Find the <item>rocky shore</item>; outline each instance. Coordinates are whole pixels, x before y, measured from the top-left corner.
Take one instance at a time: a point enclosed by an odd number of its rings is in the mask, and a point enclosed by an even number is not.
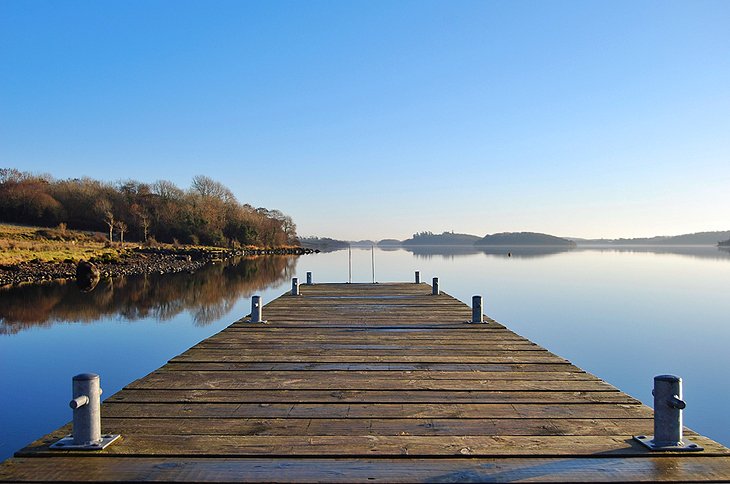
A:
[[[297,248],[216,250],[193,248],[168,249],[164,248],[135,248],[121,252],[118,257],[94,257],[90,259],[99,271],[101,277],[112,277],[138,274],[192,272],[207,264],[219,262],[238,256],[263,255],[303,255],[320,251],[316,250]],[[0,267],[0,286],[25,283],[36,283],[58,279],[74,279],[76,275],[77,261],[68,260],[64,262],[50,262],[32,261]]]

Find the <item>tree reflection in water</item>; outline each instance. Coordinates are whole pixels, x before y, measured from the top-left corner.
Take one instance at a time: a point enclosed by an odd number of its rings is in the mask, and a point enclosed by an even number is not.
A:
[[[252,258],[239,258],[225,263],[206,266],[194,273],[156,274],[102,279],[93,291],[84,294],[72,280],[41,284],[31,284],[0,289],[0,334],[13,334],[33,327],[50,326],[60,322],[75,322],[92,323],[102,318],[116,317],[131,321],[151,318],[163,321],[171,319],[184,311],[189,311],[196,325],[204,326],[220,318],[231,310],[236,301],[268,287],[279,284],[291,277],[296,266],[297,257],[287,256],[264,256]]]

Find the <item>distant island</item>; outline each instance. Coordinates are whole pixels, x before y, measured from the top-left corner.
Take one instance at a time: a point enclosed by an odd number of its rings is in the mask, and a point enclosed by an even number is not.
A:
[[[576,243],[574,241],[551,235],[541,233],[527,232],[507,232],[488,235],[477,241],[474,245],[481,246],[554,246],[575,247]]]
[[[723,241],[718,243],[718,246],[721,247],[730,247],[730,239]]]
[[[444,232],[440,234],[435,234],[431,232],[421,232],[415,234],[409,239],[402,241],[402,246],[431,245],[439,245],[443,246],[456,245],[473,245],[480,239],[478,236],[467,234],[462,234],[451,232]]]
[[[579,245],[674,245],[678,246],[687,245],[721,245],[730,241],[730,231],[709,231],[671,236],[658,236],[646,238],[630,238],[608,239],[591,239],[569,238]]]
[[[395,239],[382,239],[384,240],[380,240],[377,244],[378,247],[384,247],[388,248],[399,247],[402,245],[402,241]]]
[[[410,239],[405,240],[400,243],[403,247],[416,246],[429,246],[433,245],[444,246],[467,246],[471,247],[492,246],[552,246],[573,247],[577,244],[571,240],[542,233],[528,232],[509,232],[490,234],[480,237],[475,235],[450,232],[444,232],[440,234],[428,232],[415,233]],[[395,245],[398,241],[387,239],[387,245]]]

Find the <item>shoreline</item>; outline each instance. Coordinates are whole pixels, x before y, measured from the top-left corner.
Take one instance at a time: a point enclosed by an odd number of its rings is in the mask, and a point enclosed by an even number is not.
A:
[[[263,249],[173,248],[158,248],[136,247],[123,252],[116,258],[103,256],[88,258],[98,269],[101,277],[114,277],[156,273],[160,274],[184,272],[193,272],[208,264],[222,262],[235,257],[274,255],[302,255],[320,252],[317,250],[298,247]],[[76,279],[76,268],[79,261],[52,262],[35,260],[0,266],[0,289],[23,284],[33,284],[66,279]]]

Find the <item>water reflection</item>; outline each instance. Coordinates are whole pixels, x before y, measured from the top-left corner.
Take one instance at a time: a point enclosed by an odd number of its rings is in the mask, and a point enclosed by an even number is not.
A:
[[[406,246],[402,248],[420,258],[428,259],[438,256],[447,259],[452,259],[456,257],[478,254],[483,254],[491,256],[499,256],[525,258],[547,256],[575,250],[573,247],[557,246],[470,246],[466,245],[460,246],[446,246],[431,245],[427,246]]]
[[[477,254],[481,251],[473,246],[446,246],[430,245],[428,246],[403,246],[402,249],[413,254],[418,258],[429,259],[438,256],[448,259],[452,259],[456,257]]]
[[[706,259],[726,260],[730,259],[730,248],[726,248],[714,246],[617,246],[608,246],[598,245],[596,246],[579,246],[578,250],[593,250],[603,252],[646,253],[665,254],[678,255],[695,258]]]
[[[481,253],[491,256],[499,256],[523,258],[530,258],[550,256],[575,250],[575,247],[567,246],[483,246],[479,248]]]
[[[488,256],[497,256],[523,258],[545,257],[573,251],[587,251],[610,252],[667,254],[706,259],[730,260],[730,248],[710,246],[637,246],[597,245],[585,245],[574,247],[556,246],[443,246],[429,245],[431,246],[407,246],[387,250],[397,250],[401,249],[413,254],[418,258],[429,259],[436,257],[448,259],[477,254],[484,254]]]
[[[229,312],[236,301],[266,287],[285,281],[294,273],[297,257],[266,256],[253,258],[240,258],[226,263],[206,266],[194,273],[160,274],[133,276],[104,279],[89,293],[82,292],[73,281],[36,284],[0,289],[0,334],[14,334],[33,327],[50,326],[60,322],[77,322],[92,323],[102,318],[117,317],[132,321],[148,318],[164,321],[172,318],[184,311],[189,311],[195,324],[200,326],[209,324]]]

